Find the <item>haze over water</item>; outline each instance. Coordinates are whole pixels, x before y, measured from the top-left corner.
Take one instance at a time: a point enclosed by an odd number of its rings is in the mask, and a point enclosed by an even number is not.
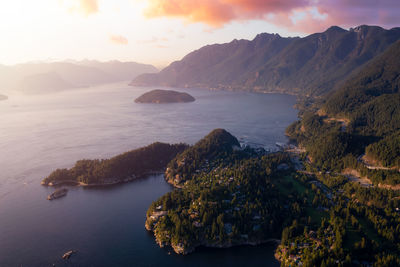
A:
[[[87,158],[105,158],[158,141],[171,143],[184,142],[193,144],[215,128],[225,128],[242,142],[271,149],[276,149],[276,142],[285,142],[284,129],[297,118],[297,112],[293,108],[295,98],[285,95],[219,92],[202,89],[176,89],[188,92],[197,99],[192,103],[156,105],[133,103],[134,99],[151,88],[130,87],[122,83],[45,95],[22,96],[11,94],[9,100],[0,102],[0,266],[51,266],[51,264],[71,266],[124,266],[189,265],[193,266],[226,264],[230,265],[255,264],[277,265],[273,257],[273,247],[268,246],[235,248],[222,250],[204,249],[185,257],[168,254],[167,250],[159,248],[152,235],[144,229],[145,213],[151,202],[172,189],[160,175],[130,183],[106,188],[86,189],[72,187],[67,196],[52,202],[46,200],[46,196],[54,189],[40,186],[40,181],[54,169],[72,166],[76,160]],[[72,248],[79,251],[68,261],[61,261],[61,255]]]

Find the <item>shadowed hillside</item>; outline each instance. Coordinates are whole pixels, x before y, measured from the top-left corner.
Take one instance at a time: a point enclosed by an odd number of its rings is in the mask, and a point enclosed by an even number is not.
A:
[[[275,34],[261,34],[251,41],[245,40],[235,40],[229,43],[223,44],[208,45],[185,56],[182,60],[174,62],[157,74],[143,74],[132,81],[131,85],[152,86],[156,85],[186,87],[202,87],[241,90],[273,92],[280,92],[304,95],[321,95],[335,88],[355,70],[382,52],[389,46],[400,38],[400,28],[395,28],[388,30],[379,27],[362,25],[348,31],[335,26],[322,33],[316,33],[303,38],[285,38]]]

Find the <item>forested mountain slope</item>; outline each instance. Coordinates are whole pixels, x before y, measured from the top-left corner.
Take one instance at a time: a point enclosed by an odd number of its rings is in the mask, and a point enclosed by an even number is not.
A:
[[[400,41],[397,41],[381,55],[373,60],[346,81],[340,89],[326,97],[318,112],[313,111],[305,112],[301,120],[291,125],[287,130],[288,135],[307,149],[310,158],[314,165],[325,170],[331,169],[342,170],[346,168],[357,169],[365,176],[370,178],[377,183],[385,183],[396,184],[400,183],[400,173],[396,170],[388,170],[379,166],[398,168],[399,159],[398,155],[399,147],[398,136],[400,132],[400,95],[399,91],[400,81]],[[366,153],[367,159],[371,160],[377,166],[364,166],[360,159]]]
[[[258,34],[254,40],[235,40],[229,43],[223,44],[208,45],[185,56],[182,60],[174,62],[157,74],[142,74],[132,81],[131,85],[190,87],[200,87],[269,92],[280,92],[303,95],[321,95],[334,89],[344,81],[353,71],[384,51],[389,46],[400,39],[400,28],[395,28],[388,30],[379,27],[362,25],[348,31],[338,27],[334,26],[321,33],[317,33],[301,38],[287,38],[274,34]]]

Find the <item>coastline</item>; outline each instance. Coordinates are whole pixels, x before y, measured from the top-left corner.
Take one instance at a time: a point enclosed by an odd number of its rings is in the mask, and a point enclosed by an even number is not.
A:
[[[213,248],[229,248],[241,246],[258,246],[264,244],[274,244],[276,250],[281,243],[280,239],[273,238],[269,238],[264,240],[244,241],[240,241],[234,240],[233,242],[229,242],[221,244],[215,244],[204,241],[198,243],[188,247],[186,247],[181,243],[176,244],[172,244],[169,242],[163,242],[157,238],[155,233],[152,228],[148,225],[146,220],[145,226],[146,230],[153,232],[154,237],[157,244],[162,248],[166,246],[170,246],[176,254],[181,255],[187,255],[196,251],[196,249],[200,247]]]
[[[62,213],[68,220],[76,218],[81,218],[85,219],[85,222],[91,223],[94,221],[93,217],[89,218],[92,211],[89,209],[93,209],[94,213],[98,212],[101,216],[104,212],[105,207],[106,208],[114,202],[107,203],[108,196],[112,197],[112,200],[117,199],[123,199],[123,201],[117,203],[122,203],[118,208],[123,207],[123,205],[126,205],[125,199],[129,199],[131,202],[135,202],[134,205],[128,204],[129,208],[131,211],[129,215],[130,220],[128,222],[124,220],[122,223],[118,221],[122,225],[127,229],[131,229],[130,232],[134,227],[135,234],[138,233],[136,236],[143,238],[145,242],[140,242],[143,240],[137,240],[137,245],[136,245],[136,241],[134,247],[138,246],[145,246],[146,252],[150,253],[154,255],[159,255],[159,258],[165,259],[169,263],[179,265],[181,261],[186,264],[192,262],[191,255],[188,257],[174,257],[173,254],[175,254],[171,251],[172,255],[169,256],[166,255],[166,250],[160,250],[158,246],[154,242],[153,235],[145,231],[143,236],[143,226],[144,222],[143,217],[149,205],[143,200],[142,193],[149,199],[153,200],[157,199],[160,195],[164,194],[164,190],[166,186],[168,188],[168,192],[174,190],[169,184],[165,183],[165,180],[158,175],[156,180],[151,176],[142,180],[133,181],[133,183],[123,185],[124,181],[120,181],[106,184],[101,183],[91,184],[93,183],[85,184],[80,184],[75,181],[71,181],[70,186],[65,186],[70,189],[70,191],[66,198],[59,201],[53,203],[54,208],[49,209],[46,205],[42,205],[44,193],[49,195],[53,190],[62,186],[62,184],[55,183],[55,185],[51,187],[45,188],[41,186],[39,187],[37,186],[41,181],[40,177],[48,173],[47,169],[43,168],[30,176],[39,177],[36,180],[36,186],[25,186],[25,188],[33,188],[38,196],[38,206],[37,204],[38,211],[35,210],[35,213],[43,212],[45,214],[49,214],[46,218],[59,218],[60,211],[64,211]],[[48,223],[52,225],[47,229],[52,229],[52,227],[58,231],[60,236],[62,236],[67,240],[69,236],[74,237],[71,234],[72,231],[76,231],[79,233],[82,224],[72,226],[68,229],[63,229],[62,224],[56,227],[50,220],[46,220],[43,217],[43,221],[41,218],[40,224],[47,225],[44,223]],[[37,256],[35,256],[38,260],[42,260],[39,265],[46,265],[41,263],[52,257],[53,253],[54,254],[52,250],[47,248],[43,248],[43,252],[39,251],[35,251]],[[15,194],[9,194],[10,197],[5,200],[9,199],[13,201],[9,204],[15,203],[17,204],[19,203],[18,199],[25,197],[25,193],[27,189],[18,189]],[[49,163],[54,167],[60,164],[56,156],[59,155],[61,156],[64,148],[60,146],[60,151],[55,150],[57,153],[51,154],[52,151],[46,151],[51,158]],[[85,234],[88,233],[93,234],[89,231],[95,231],[91,228],[82,230],[86,230],[84,234],[79,234],[79,237],[76,242],[80,244],[90,244],[91,240],[87,238]],[[93,253],[97,253],[95,246],[87,246],[87,250],[84,251],[86,256],[91,257],[96,254],[90,254],[94,251]],[[215,253],[212,253],[212,257],[220,258],[220,253],[226,253],[230,255],[231,252],[228,248],[227,251],[220,250],[215,250]],[[30,233],[29,227],[26,226],[19,221],[18,228],[22,228],[27,232],[26,237]],[[75,160],[76,156],[70,156],[69,158],[65,157],[65,161],[63,157],[61,162],[67,162]],[[101,154],[104,149],[102,144],[95,145],[99,151],[95,153]],[[133,146],[140,146],[140,143],[136,144],[136,139],[126,141],[122,140],[121,142],[129,142],[133,144]],[[69,205],[69,203],[74,203],[74,208],[63,210],[65,204]],[[64,244],[57,243],[51,247],[61,247],[63,253],[65,249]],[[19,168],[21,168],[21,172],[26,171],[24,167],[30,167],[30,165],[21,163]],[[267,252],[272,255],[268,260],[273,260],[273,253],[274,248],[272,246]],[[195,254],[203,255],[202,248],[198,248],[195,252]],[[91,203],[93,196],[96,196],[96,201],[100,201],[101,205],[96,203]],[[119,238],[123,237],[127,239],[125,236],[131,237],[127,234],[120,230],[121,234]],[[137,206],[146,206],[143,208],[144,212],[139,213]],[[104,225],[105,230],[107,226],[103,220],[99,222],[95,222],[102,226]],[[40,236],[39,234],[34,237],[38,240],[45,235],[40,232]],[[113,189],[106,192],[96,190],[96,186],[99,189]],[[137,196],[129,196],[130,193],[125,193],[128,191],[136,192],[135,195]],[[98,258],[100,262],[104,258],[106,258],[106,255],[102,256],[92,258]],[[258,137],[258,135],[249,134],[246,138]],[[144,188],[143,185],[149,185],[145,188],[150,191],[145,192],[145,191],[139,192]],[[80,148],[77,146],[72,149],[79,151],[86,148]],[[252,247],[248,246],[245,251],[251,252]],[[91,193],[85,194],[82,190],[86,190],[87,188]],[[81,256],[75,259],[78,263],[82,260]],[[118,209],[111,207],[109,212],[113,212]],[[25,264],[29,261],[22,258],[21,262]],[[83,214],[85,215],[80,214],[81,210],[90,211]],[[244,252],[244,255],[237,258],[246,259],[246,255]],[[100,237],[99,238],[108,233],[104,232],[105,233],[98,233]],[[112,143],[121,141],[117,137]],[[12,248],[12,252],[18,251],[18,248]],[[208,253],[205,253],[204,258],[210,257]],[[131,246],[130,240],[124,242]],[[49,136],[45,136],[41,139],[49,139]],[[27,254],[22,256],[27,258],[31,256]],[[160,132],[164,135],[168,134],[168,132]],[[204,94],[209,95],[209,93],[204,90]],[[126,216],[123,212],[118,212],[124,215],[120,217]],[[44,231],[45,227],[41,227],[41,231]],[[136,136],[139,133],[132,131]],[[72,249],[78,246],[73,244]],[[187,138],[183,136],[183,134],[186,132],[181,132],[183,138]],[[95,157],[90,155],[86,156],[84,157]],[[14,237],[10,236],[10,240],[14,239]],[[256,258],[264,258],[260,254],[260,256]],[[105,126],[110,124],[108,123],[104,123]],[[73,137],[73,132],[69,136]],[[174,260],[178,258],[178,263]],[[30,195],[26,194],[27,199]],[[60,141],[56,144],[62,144]],[[80,155],[81,152],[75,152]],[[135,221],[133,225],[132,223],[133,219]],[[253,248],[259,251],[257,247]],[[102,196],[107,193],[106,197]],[[136,188],[140,188],[140,190],[136,190]],[[115,215],[120,215],[115,212]],[[91,88],[86,90],[92,90]],[[243,98],[247,100],[247,97]],[[177,138],[181,138],[179,135]],[[137,220],[136,217],[140,217]],[[5,239],[6,242],[9,239]],[[144,245],[139,243],[145,243]],[[232,117],[228,114],[227,116]],[[120,151],[114,152],[119,153]],[[273,145],[275,143],[270,143]],[[81,205],[76,205],[80,203]],[[29,218],[28,216],[24,218]],[[111,250],[113,248],[108,248]],[[79,197],[76,195],[79,194]],[[238,128],[239,130],[242,128]],[[271,253],[268,251],[272,251]],[[201,102],[198,103],[202,104]],[[183,260],[181,259],[186,258]]]
[[[64,185],[67,185],[77,187],[97,187],[110,186],[120,184],[127,183],[140,179],[144,179],[152,175],[160,175],[165,173],[162,171],[153,171],[137,176],[133,175],[133,177],[123,178],[125,179],[120,180],[116,180],[111,182],[103,183],[91,183],[89,184],[72,180],[67,180],[54,183],[55,182],[50,182],[47,184],[42,181],[40,185],[52,187],[56,187]]]

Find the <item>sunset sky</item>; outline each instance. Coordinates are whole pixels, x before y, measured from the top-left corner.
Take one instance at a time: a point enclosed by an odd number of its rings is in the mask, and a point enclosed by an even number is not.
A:
[[[236,38],[252,39],[257,34],[262,32],[277,33],[283,36],[301,36],[324,30],[332,24],[347,28],[362,24],[377,25],[387,28],[400,26],[400,0],[233,0],[34,0],[0,0],[0,7],[0,64],[15,64],[29,61],[46,60],[85,59],[133,61],[153,64],[160,67],[179,59],[189,52],[207,44],[228,42]]]

